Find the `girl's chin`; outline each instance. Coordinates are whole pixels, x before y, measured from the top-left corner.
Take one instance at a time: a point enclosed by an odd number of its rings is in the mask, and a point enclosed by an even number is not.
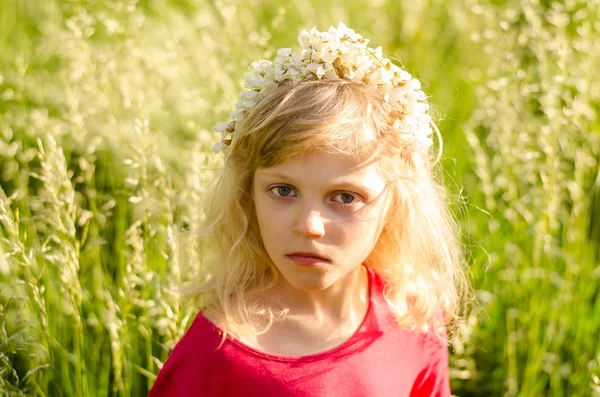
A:
[[[329,287],[336,280],[331,281],[327,275],[315,268],[310,268],[312,274],[305,274],[307,269],[302,269],[290,272],[286,271],[286,273],[280,272],[280,276],[285,280],[284,283],[281,283],[281,287],[286,288],[291,288],[295,290],[309,292],[314,292],[323,290]],[[298,274],[303,272],[304,274]]]

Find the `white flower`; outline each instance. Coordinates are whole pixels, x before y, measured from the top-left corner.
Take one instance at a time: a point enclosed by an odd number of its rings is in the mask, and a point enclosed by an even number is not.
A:
[[[212,146],[212,150],[214,153],[218,153],[223,151],[228,146],[222,141],[221,141]]]
[[[290,48],[280,48],[273,62],[266,60],[252,63],[244,80],[244,86],[247,90],[240,93],[238,102],[229,116],[232,121],[218,124],[214,130],[222,134],[222,141],[213,146],[213,150],[228,152],[229,148],[225,141],[234,138],[236,122],[242,121],[248,111],[256,106],[267,93],[281,82],[288,80],[298,82],[312,75],[320,79],[334,80],[347,79],[360,84],[367,84],[377,90],[383,100],[382,105],[385,111],[401,115],[394,123],[394,127],[405,142],[416,150],[426,152],[432,144],[431,136],[432,132],[427,98],[421,87],[419,80],[415,79],[406,71],[383,56],[381,46],[374,49],[368,47],[368,41],[340,21],[337,28],[331,26],[328,31],[321,32],[314,28],[309,31],[302,31],[297,38],[301,51],[294,51]]]
[[[234,129],[234,124],[231,122],[224,122],[218,124],[214,127],[214,131],[224,133],[222,132],[232,133]]]
[[[243,100],[252,100],[259,97],[259,93],[256,91],[244,91],[239,94],[239,98]]]
[[[325,71],[322,65],[317,63],[313,63],[306,66],[305,70],[312,73],[316,74],[319,79],[325,74]]]
[[[270,61],[266,60],[262,60],[258,62],[253,62],[249,68],[250,71],[254,73],[260,73],[269,68],[272,64]]]
[[[290,48],[282,48],[277,51],[278,56],[281,56],[290,57],[292,53],[292,49]]]
[[[236,109],[235,111],[231,111],[229,114],[229,117],[234,120],[238,121],[238,122],[243,120],[244,116],[244,109]]]
[[[336,34],[330,36],[329,39],[330,46],[332,51],[338,51],[340,47],[340,36]]]

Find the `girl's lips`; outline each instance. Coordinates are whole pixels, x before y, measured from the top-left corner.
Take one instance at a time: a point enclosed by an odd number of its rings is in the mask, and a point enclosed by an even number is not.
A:
[[[311,266],[313,266],[320,263],[329,263],[330,261],[326,259],[320,257],[304,255],[300,254],[292,254],[286,256],[296,263],[300,265]]]

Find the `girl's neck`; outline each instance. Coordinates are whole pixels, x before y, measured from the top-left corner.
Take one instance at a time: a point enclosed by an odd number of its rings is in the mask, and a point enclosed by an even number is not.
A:
[[[259,335],[239,335],[240,341],[263,352],[268,353],[291,356],[302,356],[327,351],[342,344],[352,337],[361,325],[367,313],[369,304],[369,284],[367,271],[364,266],[360,266],[346,276],[345,282],[339,283],[343,288],[335,285],[325,290],[312,292],[301,291],[290,288],[283,288],[279,283],[276,289],[280,303],[289,309],[283,321],[278,321],[264,333]]]
[[[287,308],[287,315],[281,320],[277,320],[262,334],[247,333],[242,330],[225,326],[226,331],[243,343],[262,352],[290,356],[302,356],[326,351],[340,345],[352,337],[361,325],[367,313],[369,305],[369,278],[367,270],[364,266],[360,266],[345,276],[345,282],[339,283],[343,288],[337,285],[321,291],[308,292],[285,288],[279,283],[275,288],[277,299],[282,306]],[[207,318],[214,323],[219,325],[218,318],[206,313]],[[261,328],[265,325],[259,316],[254,326]],[[276,311],[282,307],[270,307]]]
[[[369,287],[368,274],[366,269],[362,264],[340,279],[334,284],[326,289],[318,291],[304,291],[294,288],[281,276],[274,290],[280,304],[288,310],[285,318],[289,321],[295,319],[305,319],[309,318],[315,323],[334,322],[343,323],[348,321],[352,322],[359,317],[361,321],[368,307],[369,295]]]

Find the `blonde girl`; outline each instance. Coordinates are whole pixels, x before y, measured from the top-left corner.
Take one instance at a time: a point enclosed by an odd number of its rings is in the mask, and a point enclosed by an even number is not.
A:
[[[450,396],[446,329],[460,318],[465,286],[457,229],[448,211],[443,187],[437,182],[432,142],[432,126],[426,98],[417,80],[383,56],[380,48],[370,49],[367,40],[342,24],[323,33],[315,29],[299,34],[300,52],[281,48],[273,62],[263,61],[252,64],[236,109],[230,113],[231,120],[216,127],[223,137],[214,149],[225,152],[225,167],[206,202],[206,225],[217,255],[208,266],[209,280],[191,289],[202,300],[202,309],[163,367],[149,395],[158,396]]]

